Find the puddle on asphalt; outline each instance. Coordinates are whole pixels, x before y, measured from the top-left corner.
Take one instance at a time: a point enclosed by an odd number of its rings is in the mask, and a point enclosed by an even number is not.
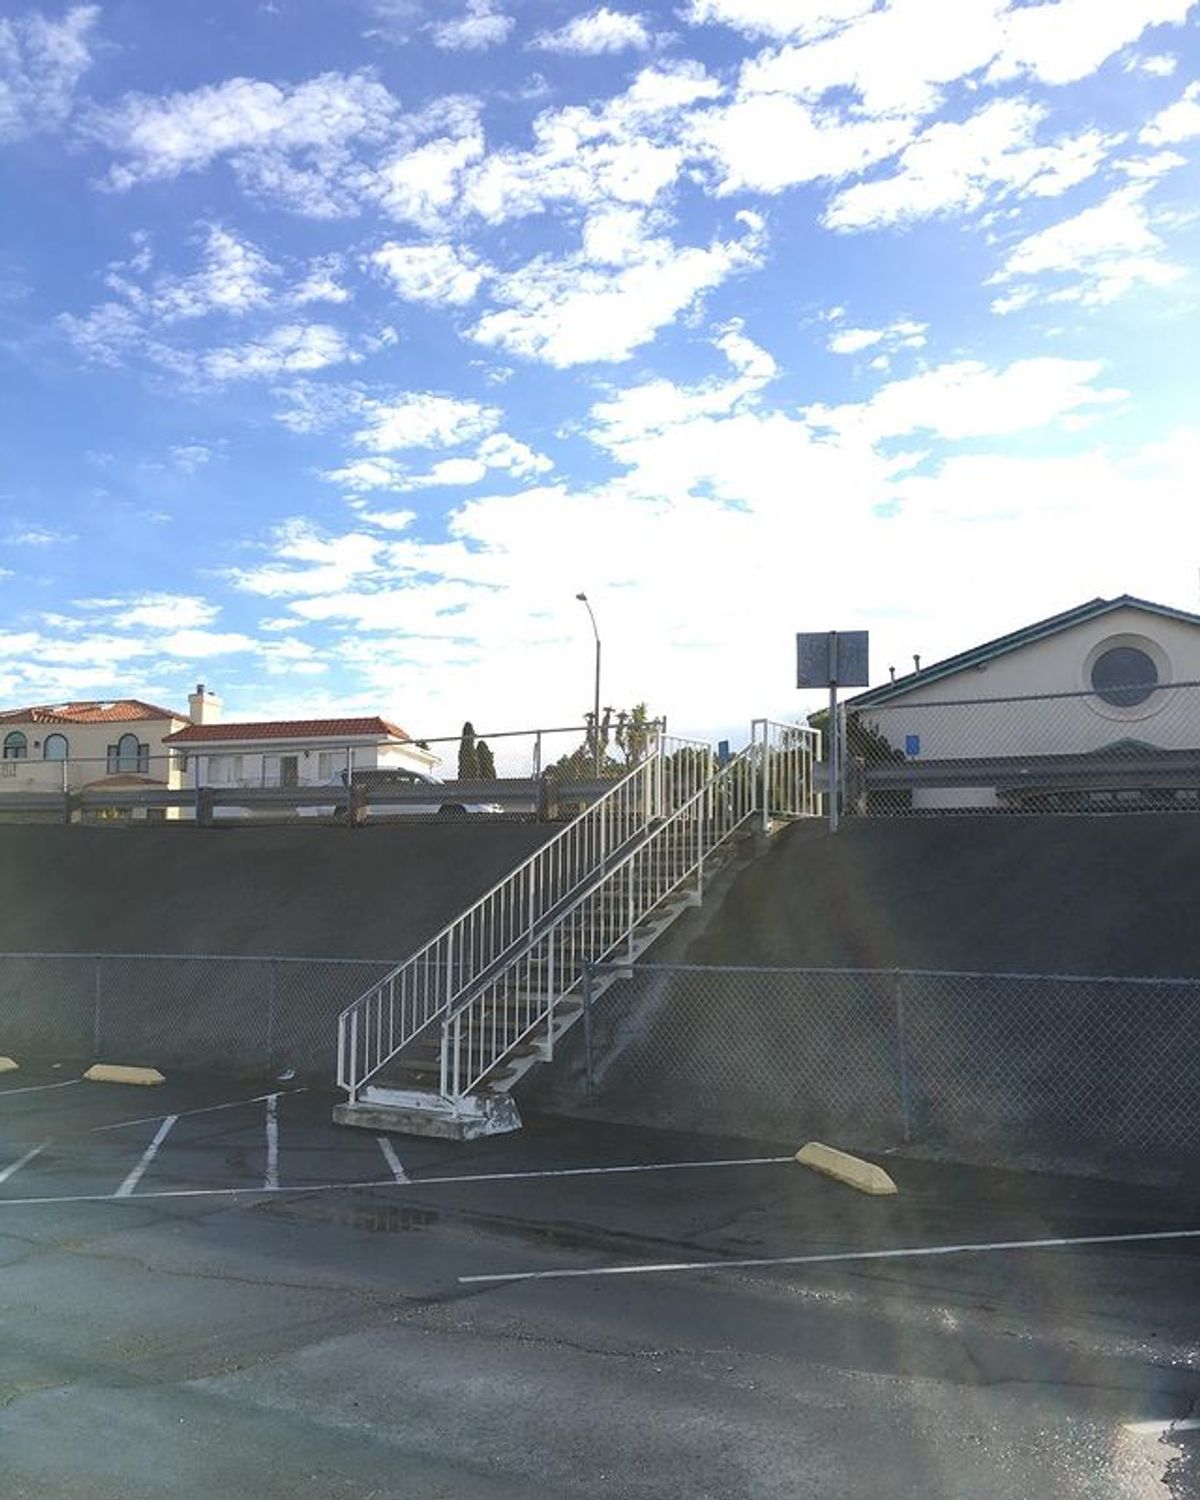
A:
[[[620,1250],[634,1246],[643,1251],[648,1247],[679,1249],[677,1243],[648,1237],[622,1234],[592,1226],[531,1222],[498,1215],[459,1210],[438,1209],[407,1202],[384,1203],[352,1192],[346,1200],[323,1195],[309,1198],[275,1199],[259,1203],[250,1211],[292,1222],[343,1228],[377,1234],[419,1233],[440,1226],[471,1230],[542,1246]]]

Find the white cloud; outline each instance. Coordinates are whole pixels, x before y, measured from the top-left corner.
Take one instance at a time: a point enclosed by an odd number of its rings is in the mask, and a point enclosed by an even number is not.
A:
[[[164,324],[203,317],[213,312],[236,316],[268,305],[274,294],[271,284],[280,272],[258,248],[220,226],[211,224],[207,229],[200,271],[180,277],[161,274],[145,287],[128,273],[148,269],[149,255],[144,246],[131,261],[114,263],[104,279],[109,289],[125,297],[135,312]]]
[[[477,458],[489,469],[505,470],[518,478],[525,478],[545,473],[553,469],[553,463],[548,457],[537,452],[528,445],[504,433],[495,433],[483,440],[477,450]]]
[[[17,140],[38,132],[60,128],[72,114],[76,86],[93,61],[88,41],[100,14],[100,5],[90,4],[69,7],[61,20],[52,20],[34,9],[16,18],[0,18],[0,141]]]
[[[947,363],[920,374],[884,385],[867,402],[833,407],[814,405],[806,410],[807,421],[818,427],[826,427],[847,438],[870,442],[924,432],[948,441],[1009,435],[1088,415],[1125,398],[1127,391],[1094,385],[1104,368],[1100,362],[1038,357],[1016,361],[1003,370],[993,370],[980,361],[964,360]]]
[[[901,349],[916,349],[925,346],[927,325],[908,319],[900,319],[884,327],[875,329],[851,327],[838,329],[829,335],[826,346],[833,353],[847,355],[860,353],[868,349],[881,348],[890,352]]]
[[[37,524],[18,524],[0,539],[4,545],[37,548],[45,548],[75,541],[75,535],[65,530]]]
[[[1173,75],[1177,68],[1178,58],[1171,54],[1162,54],[1140,55],[1130,55],[1125,64],[1125,71],[1139,73],[1148,77],[1168,77]]]
[[[1116,5],[1104,0],[1053,0],[1037,5],[1011,5],[1002,0],[892,0],[885,8],[846,6],[846,25],[835,25],[843,8],[819,2],[813,16],[823,34],[805,44],[769,47],[743,67],[740,93],[784,93],[815,101],[834,91],[853,89],[863,110],[872,116],[929,114],[941,104],[946,86],[962,81],[977,81],[985,68],[990,82],[1028,76],[1044,84],[1060,85],[1084,78],[1155,24],[1183,21],[1193,0],[1134,0]],[[705,10],[739,9],[738,0],[710,0]]]
[[[261,337],[238,345],[216,348],[206,351],[194,361],[184,360],[180,366],[184,370],[194,369],[208,378],[219,382],[247,378],[275,377],[283,374],[313,371],[357,358],[342,332],[327,324],[315,323],[281,325]]]
[[[107,624],[128,629],[143,628],[153,630],[193,630],[208,627],[217,617],[220,611],[217,606],[197,596],[159,592],[151,592],[125,598],[80,600],[78,606],[89,611],[102,611],[110,616]]]
[[[341,305],[351,300],[352,294],[344,284],[338,279],[344,268],[343,258],[335,253],[318,257],[312,261],[299,283],[288,293],[286,300],[289,306],[303,306],[318,302]]]
[[[607,204],[651,205],[675,183],[687,159],[681,136],[692,106],[719,95],[722,86],[696,63],[644,68],[626,91],[591,109],[578,106],[543,111],[533,122],[534,146],[525,150],[506,148],[491,153],[464,178],[462,208],[493,224],[533,214],[563,203],[584,210]]]
[[[859,173],[875,163],[894,155],[912,136],[911,122],[901,116],[862,120],[835,109],[818,108],[782,94],[749,95],[726,106],[694,114],[687,124],[686,137],[692,149],[719,167],[718,192],[725,194],[749,190],[773,193],[798,184]]]
[[[744,211],[738,217],[746,230],[741,239],[715,242],[707,247],[679,247],[664,237],[649,235],[641,216],[622,210],[595,217],[585,228],[585,249],[563,258],[539,256],[518,271],[495,282],[492,295],[507,307],[486,313],[470,332],[478,342],[561,368],[592,361],[617,362],[627,358],[703,294],[732,275],[758,264],[763,246],[762,220]]]
[[[1184,268],[1165,259],[1163,241],[1153,230],[1143,197],[1147,183],[1135,182],[1081,213],[1021,240],[1009,253],[1001,269],[989,279],[992,284],[1016,284],[992,306],[999,312],[1011,311],[1036,301],[1080,303],[1085,306],[1106,305],[1141,285],[1163,287],[1187,274]],[[1048,287],[1039,280],[1045,277],[1053,278]]]
[[[596,9],[574,17],[556,30],[540,32],[529,45],[538,50],[579,55],[597,55],[614,53],[629,49],[644,50],[650,47],[652,39],[642,16],[633,13],[619,12],[602,5]]]
[[[378,539],[361,533],[351,533],[332,539],[323,536],[307,521],[295,520],[279,528],[273,536],[273,561],[256,568],[228,570],[227,576],[239,588],[269,597],[336,592],[357,581],[378,573],[383,546]]]
[[[292,87],[246,78],[236,78],[188,92],[158,97],[133,93],[111,108],[94,110],[87,124],[88,132],[123,158],[105,175],[105,185],[116,191],[206,168],[226,158],[245,189],[322,218],[356,211],[361,167],[352,147],[377,146],[392,138],[399,126],[399,104],[386,88],[369,75],[330,72]]]
[[[474,299],[482,282],[491,274],[491,268],[468,247],[444,242],[389,243],[369,255],[369,262],[382,271],[401,299],[432,305],[462,306]]]
[[[172,466],[184,474],[192,475],[208,464],[212,458],[212,450],[204,444],[190,443],[170,446],[169,455]]]
[[[1035,144],[1035,132],[1048,111],[1019,99],[995,100],[963,121],[936,123],[903,150],[894,175],[849,187],[834,197],[822,221],[835,230],[864,230],[905,222],[948,211],[968,211],[993,202],[1007,192],[1043,197],[1056,196],[1094,174],[1117,139],[1092,129],[1045,146]]]
[[[54,321],[76,350],[87,362],[117,366],[130,351],[140,346],[143,338],[142,323],[125,303],[108,302],[98,305],[85,315],[61,314]]]
[[[1200,135],[1200,82],[1194,82],[1188,85],[1180,99],[1157,114],[1140,132],[1140,141],[1152,147],[1177,144]]]
[[[684,17],[692,25],[721,24],[755,37],[769,37],[777,39],[812,40],[836,30],[848,21],[857,19],[872,10],[876,0],[808,0],[803,4],[790,4],[783,0],[691,0]]]
[[[432,231],[438,229],[463,196],[465,172],[485,156],[485,143],[478,101],[462,96],[445,96],[417,115],[407,118],[401,143],[384,155],[371,171],[363,174],[363,193],[391,217]]]
[[[167,656],[190,661],[200,660],[212,657],[254,651],[257,646],[256,640],[246,634],[235,632],[222,633],[198,629],[180,629],[163,635],[154,642],[155,650]]]
[[[1001,17],[1003,44],[988,76],[993,79],[1007,79],[1025,73],[1048,85],[1064,85],[1089,76],[1111,57],[1135,41],[1151,26],[1183,23],[1195,0],[1128,0],[1116,5],[1103,0],[1059,0],[1034,6],[1010,5]]]
[[[427,392],[407,392],[390,401],[367,399],[361,404],[368,424],[354,434],[354,442],[377,455],[409,449],[454,447],[492,433],[499,427],[500,415],[498,409],[475,402]]]
[[[436,23],[429,28],[435,45],[446,50],[482,50],[504,43],[516,23],[512,18],[497,11],[493,0],[467,0],[466,10],[461,17]]]

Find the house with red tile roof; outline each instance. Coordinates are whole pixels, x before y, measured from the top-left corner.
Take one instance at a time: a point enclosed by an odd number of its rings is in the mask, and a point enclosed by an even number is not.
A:
[[[394,723],[378,715],[319,719],[279,720],[222,723],[212,712],[212,698],[201,685],[190,701],[193,708],[192,722],[169,734],[163,743],[177,756],[189,787],[280,787],[329,786],[342,784],[344,773],[372,769],[406,769],[429,773],[440,758]]]
[[[0,810],[5,794],[87,790],[136,786],[179,788],[182,784],[180,770],[166,739],[189,724],[189,715],[132,697],[107,700],[76,700],[28,706],[0,712]]]

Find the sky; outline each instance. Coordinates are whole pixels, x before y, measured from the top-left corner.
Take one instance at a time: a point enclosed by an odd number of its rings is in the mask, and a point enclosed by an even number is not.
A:
[[[646,704],[682,733],[733,734],[754,715],[788,718],[815,705],[794,689],[796,631],[869,629],[874,682],[1095,597],[1126,593],[1200,610],[1200,409],[1195,367],[1200,216],[1200,4],[1185,0],[694,0],[598,7],[547,0],[128,0],[34,7],[0,3],[0,707],[130,694],[178,708],[202,679],[237,719],[383,712],[418,735],[576,723],[592,703],[592,605],[603,644],[603,704]]]

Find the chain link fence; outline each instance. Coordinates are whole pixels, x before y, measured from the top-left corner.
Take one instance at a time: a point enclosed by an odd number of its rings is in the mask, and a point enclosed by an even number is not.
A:
[[[591,1068],[582,1043],[539,1100],[549,1107],[586,1108],[612,1120],[797,1141],[813,1138],[864,1148],[912,1147],[962,1160],[1049,1168],[1134,1171],[1192,1160],[1200,1144],[1200,1075],[1194,1053],[1200,1026],[1200,981],[915,971],[638,965],[634,970],[597,969],[596,988],[607,974],[617,979],[591,1005]]]
[[[936,698],[937,686],[918,689],[894,702],[842,705],[843,809],[848,814],[889,815],[1200,810],[1200,682],[1183,682],[1153,686],[1109,687],[1105,690],[1015,697]]]
[[[392,967],[391,961],[205,955],[85,954],[0,954],[0,1053],[54,1060],[105,1060],[131,1064],[267,1076],[290,1070],[303,1079],[329,1085],[336,1073],[336,1019],[339,1012]]]

